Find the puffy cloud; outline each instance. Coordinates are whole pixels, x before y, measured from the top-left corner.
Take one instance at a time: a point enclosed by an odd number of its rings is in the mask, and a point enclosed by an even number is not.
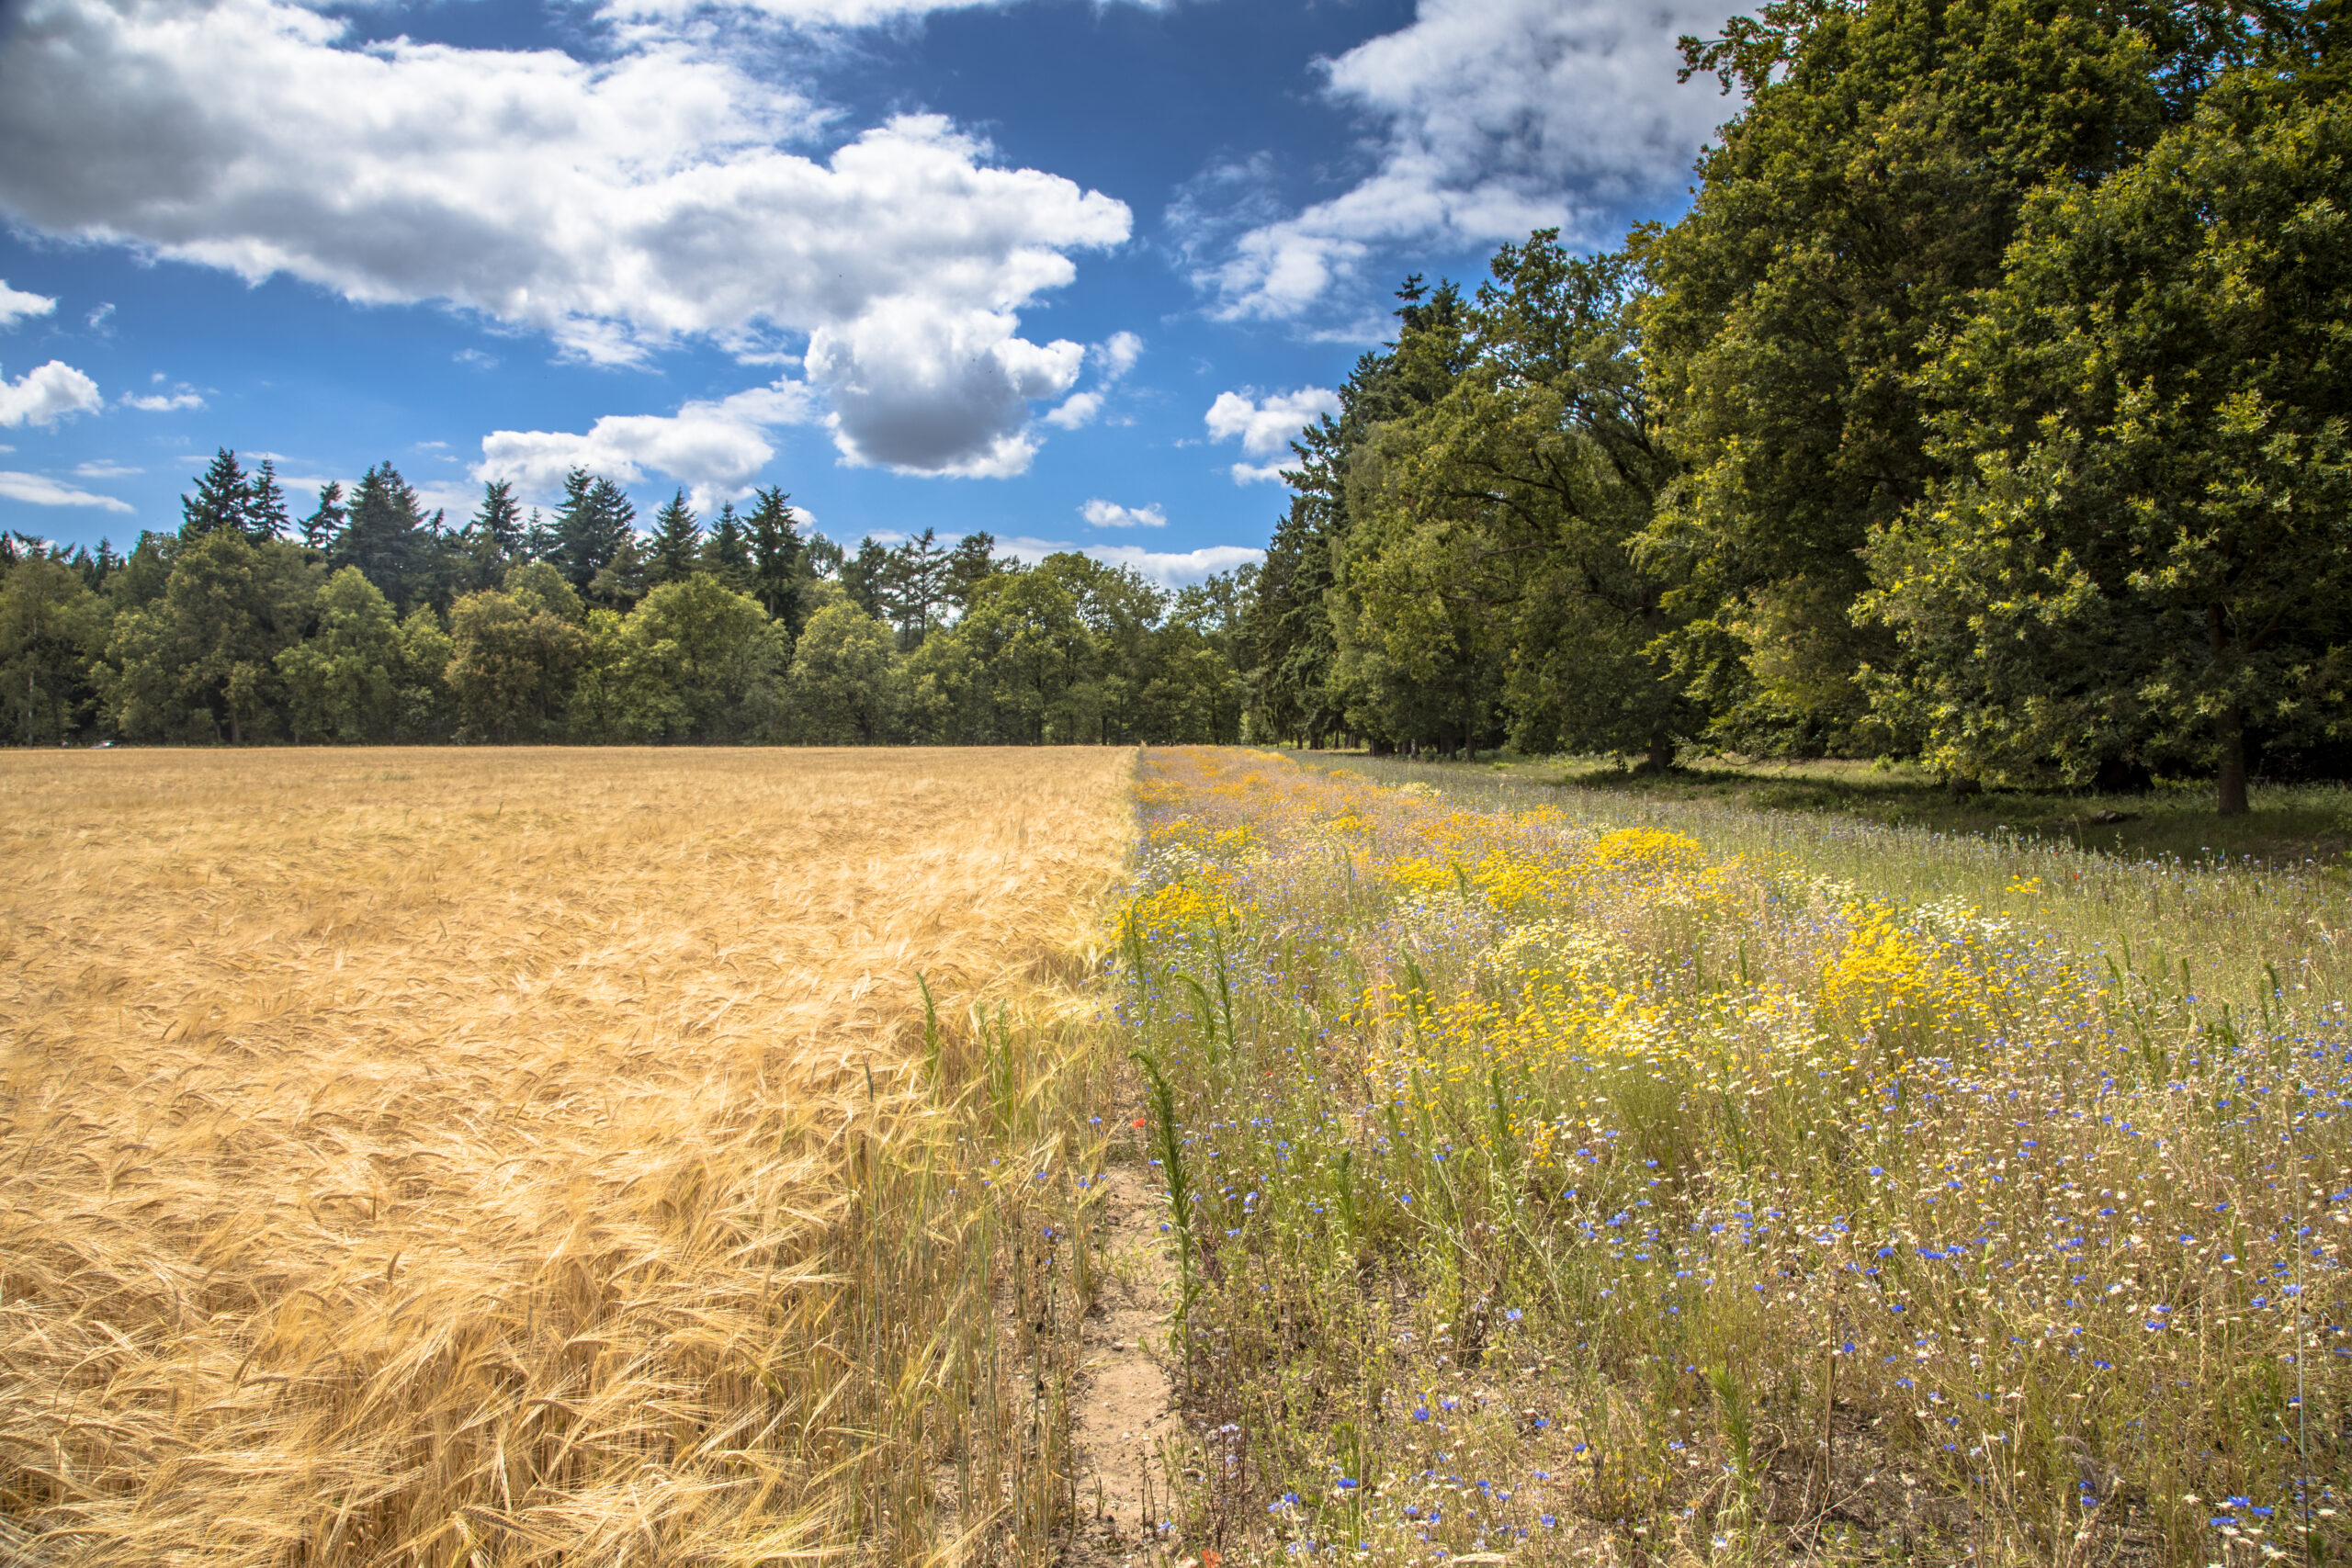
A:
[[[1605,214],[1670,191],[1723,112],[1721,99],[1703,87],[1675,88],[1679,35],[1714,32],[1736,7],[1726,0],[1421,0],[1414,23],[1361,44],[1329,63],[1328,96],[1382,124],[1374,171],[1343,194],[1242,232],[1222,262],[1195,272],[1227,317],[1288,317],[1302,312],[1386,242],[1465,245],[1518,238],[1544,225],[1596,233]]]
[[[1044,416],[1045,422],[1065,430],[1074,430],[1090,423],[1099,416],[1104,399],[1102,393],[1092,391],[1075,393]]]
[[[1088,356],[1098,366],[1097,388],[1072,395],[1045,416],[1046,422],[1066,430],[1073,430],[1090,423],[1101,414],[1109,389],[1121,380],[1139,359],[1144,341],[1135,333],[1123,331],[1088,350]]]
[[[115,513],[129,513],[134,509],[117,498],[78,490],[41,475],[0,469],[0,498],[35,505],[94,507]]]
[[[77,239],[119,243],[258,279],[282,271],[365,302],[446,301],[548,334],[590,360],[628,362],[684,335],[754,346],[782,332],[808,333],[810,378],[832,395],[844,457],[929,473],[1015,473],[1034,449],[1026,402],[1068,390],[1082,350],[1019,337],[1017,310],[1075,276],[1071,253],[1124,243],[1131,226],[1125,205],[1044,171],[994,167],[986,146],[933,116],[896,118],[816,159],[785,148],[822,130],[823,115],[692,42],[643,28],[616,58],[591,64],[553,51],[504,51],[401,41],[342,48],[346,23],[281,0],[28,0],[0,63],[0,205],[24,224]]]
[[[734,8],[755,12],[803,28],[830,28],[869,27],[904,21],[939,11],[994,8],[1009,4],[1011,0],[724,0]],[[608,0],[605,14],[631,17],[680,17],[708,5],[709,0]],[[1165,10],[1172,0],[1123,0],[1145,10]]]
[[[57,302],[55,299],[9,288],[5,279],[0,279],[0,329],[6,329],[27,318],[46,315],[54,311]]]
[[[54,358],[12,382],[0,378],[0,428],[28,423],[49,424],[70,414],[99,411],[104,402],[94,381],[83,372]]]
[[[1262,560],[1264,553],[1261,548],[1227,546],[1206,547],[1188,551],[1152,551],[1137,546],[1097,544],[1074,547],[1068,543],[1024,536],[999,540],[1000,548],[1033,564],[1051,554],[1072,550],[1110,565],[1128,568],[1165,589],[1200,581],[1214,574]]]
[[[143,468],[104,460],[83,462],[75,466],[72,472],[78,478],[102,479],[137,476],[143,473]]]
[[[1129,508],[1098,498],[1084,502],[1078,510],[1090,527],[1164,527],[1168,520],[1161,507],[1155,503],[1137,508]]]
[[[775,450],[763,432],[773,426],[808,423],[814,416],[805,384],[781,380],[719,400],[688,401],[673,415],[616,415],[601,417],[583,434],[535,431],[495,431],[482,439],[483,460],[472,469],[475,479],[510,479],[527,494],[548,499],[560,492],[566,472],[577,467],[625,485],[641,482],[650,469],[690,487],[697,508],[742,494]]]
[[[1025,471],[1038,444],[1027,428],[1027,400],[1057,397],[1077,382],[1084,346],[1063,339],[1039,345],[1016,336],[1017,323],[1010,312],[944,308],[936,302],[911,295],[867,311],[842,326],[822,326],[811,333],[806,362],[808,378],[831,389],[835,412],[831,419],[836,448],[852,464],[965,477],[1005,477]]]
[[[1221,392],[1205,414],[1204,423],[1212,440],[1239,439],[1245,454],[1261,457],[1283,451],[1293,438],[1324,414],[1338,414],[1341,404],[1333,389],[1312,387],[1259,398],[1252,389]],[[1280,480],[1284,463],[1278,461],[1265,464],[1234,463],[1228,470],[1237,484]]]
[[[1162,587],[1170,588],[1200,581],[1209,576],[1262,560],[1264,553],[1261,548],[1227,546],[1209,547],[1181,552],[1149,551],[1139,547],[1099,545],[1086,547],[1083,553],[1112,565],[1130,568]]]
[[[1123,331],[1114,333],[1094,351],[1102,363],[1106,382],[1114,382],[1125,377],[1140,358],[1144,346],[1143,339],[1134,332]]]

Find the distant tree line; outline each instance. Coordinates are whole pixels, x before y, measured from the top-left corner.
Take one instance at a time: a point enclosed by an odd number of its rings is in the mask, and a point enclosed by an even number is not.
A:
[[[1713,39],[1685,39],[1686,73],[1716,77],[1737,110],[1700,161],[1693,204],[1677,223],[1637,227],[1616,254],[1577,258],[1550,231],[1502,249],[1476,294],[1407,281],[1396,342],[1361,359],[1329,416],[1295,444],[1294,496],[1244,601],[1239,643],[1252,733],[1316,742],[1357,736],[1378,747],[1611,750],[1664,767],[1689,740],[1757,752],[1923,758],[1963,787],[1981,782],[2129,784],[2156,773],[2217,776],[2222,810],[2243,811],[2250,772],[2345,774],[2352,616],[2352,112],[2335,6],[2167,0],[1777,0]]]
[[[1330,415],[1298,435],[1289,500],[1261,564],[1171,596],[1077,554],[1023,569],[981,535],[843,549],[799,531],[779,491],[703,523],[677,495],[643,532],[616,486],[576,472],[552,517],[525,516],[503,484],[453,530],[385,466],[294,520],[267,462],[249,476],[224,452],[196,487],[176,536],[147,536],[128,558],[17,549],[0,591],[0,697],[27,742],[93,729],[152,739],[1092,741],[1243,739],[1445,753],[1605,751],[1663,769],[1690,742],[1756,752],[1921,759],[1954,783],[2131,785],[2157,774],[2213,776],[2223,812],[2244,811],[2253,773],[2345,777],[2352,763],[2352,129],[2338,0],[1776,0],[1683,52],[1734,101],[1680,220],[1637,227],[1613,254],[1575,256],[1550,230],[1500,249],[1476,291],[1407,279],[1395,341],[1358,360]]]
[[[17,743],[47,746],[93,737],[200,743],[580,742],[1069,743],[1238,739],[1242,693],[1230,649],[1237,588],[1228,578],[1169,595],[1131,571],[1066,553],[1028,567],[978,532],[944,549],[930,530],[892,548],[867,538],[853,555],[801,527],[782,490],[758,490],[745,512],[726,503],[706,525],[679,491],[641,531],[631,502],[611,481],[576,470],[552,515],[525,514],[507,482],[491,481],[473,517],[452,528],[387,464],[369,469],[349,493],[331,483],[297,520],[267,460],[249,473],[224,449],[185,497],[177,532],[144,534],[130,554],[65,550],[17,534],[0,541],[0,701]]]

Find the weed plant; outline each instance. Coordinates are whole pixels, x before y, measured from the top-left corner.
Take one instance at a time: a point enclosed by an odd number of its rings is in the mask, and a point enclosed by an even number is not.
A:
[[[2352,1461],[2352,1297],[2342,1265],[2352,1201],[2345,897],[2324,879],[2206,863],[2124,863],[2041,842],[1966,840],[1686,802],[1574,796],[1404,766],[1315,769],[1267,754],[1175,750],[1147,758],[1143,869],[1124,920],[1118,1027],[1153,1066],[1155,1135],[1189,1276],[1176,1345],[1189,1423],[1177,1525],[1190,1548],[1403,1560],[1758,1561],[1792,1555],[1972,1562],[2320,1563],[2352,1549],[2341,1485]]]

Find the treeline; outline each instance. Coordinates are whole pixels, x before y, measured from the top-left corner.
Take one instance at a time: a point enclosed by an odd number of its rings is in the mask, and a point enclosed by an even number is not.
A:
[[[1501,249],[1476,291],[1407,281],[1396,342],[1357,362],[1333,415],[1299,435],[1290,502],[1261,565],[1172,596],[1076,554],[1024,570],[983,536],[843,549],[800,532],[780,491],[703,523],[678,496],[643,530],[617,487],[577,472],[554,515],[525,517],[502,484],[453,529],[385,466],[294,520],[266,463],[249,476],[224,452],[187,499],[184,527],[119,558],[18,550],[0,588],[0,691],[18,739],[42,744],[86,729],[140,739],[1090,741],[1251,739],[1428,750],[1608,751],[1665,768],[1684,747],[1921,759],[1955,783],[2132,785],[2160,774],[2216,776],[2223,811],[2245,810],[2250,776],[2352,773],[2352,114],[2336,9],[2244,0],[1781,0],[1684,47],[1688,75],[1715,78],[1734,107],[1679,221],[1636,228],[1614,254],[1573,256],[1550,231]]]
[[[2242,811],[2252,770],[2344,775],[2352,612],[2352,114],[2333,7],[2064,0],[1786,0],[1684,47],[1688,75],[1715,77],[1737,110],[1702,158],[1686,217],[1636,229],[1615,254],[1575,258],[1547,231],[1501,251],[1476,293],[1408,281],[1396,342],[1359,362],[1330,417],[1297,442],[1293,500],[1246,603],[1239,642],[1255,733],[1318,742],[1350,735],[1385,747],[1611,750],[1665,766],[1689,740],[1755,751],[1924,758],[1963,788],[1979,782],[2130,784],[2155,774],[2218,776],[2222,810]]]
[[[784,491],[763,489],[744,513],[726,504],[706,526],[679,492],[642,531],[627,495],[609,481],[575,471],[554,514],[525,516],[507,483],[490,482],[475,516],[452,528],[388,464],[369,470],[350,494],[332,483],[297,521],[267,461],[250,474],[224,449],[186,498],[176,534],[146,533],[129,555],[58,548],[19,535],[0,543],[0,699],[17,743],[46,746],[97,736],[145,741],[345,743],[462,741],[939,743],[1228,742],[1239,739],[1242,694],[1230,648],[1237,600],[1230,579],[1168,595],[1131,571],[1065,553],[1027,567],[975,533],[943,549],[931,531],[892,548],[868,539],[853,554],[800,526]]]

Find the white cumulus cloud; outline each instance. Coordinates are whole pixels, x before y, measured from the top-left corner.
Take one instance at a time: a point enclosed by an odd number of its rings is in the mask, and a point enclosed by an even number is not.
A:
[[[1072,550],[1110,565],[1129,568],[1158,586],[1170,589],[1201,581],[1211,575],[1262,560],[1264,553],[1261,548],[1230,546],[1211,546],[1186,551],[1153,551],[1137,546],[1097,544],[1073,547],[1070,543],[1024,536],[999,540],[999,548],[1034,565],[1050,554]]]
[[[97,412],[104,404],[95,382],[83,372],[54,358],[11,382],[0,377],[0,428],[28,423],[49,424],[74,413]]]
[[[1069,431],[1081,427],[1099,418],[1109,390],[1129,372],[1142,355],[1143,340],[1132,332],[1122,331],[1088,350],[1088,358],[1097,366],[1097,387],[1073,394],[1044,416],[1046,423]]]
[[[782,380],[718,400],[688,401],[673,415],[610,415],[598,419],[587,432],[495,431],[482,438],[483,459],[471,470],[477,481],[505,478],[527,494],[546,501],[560,492],[567,471],[578,467],[623,485],[637,484],[655,471],[691,488],[698,509],[743,494],[775,450],[763,433],[773,426],[809,423],[814,415],[805,384]]]
[[[1044,416],[1046,423],[1065,430],[1074,430],[1090,423],[1099,416],[1104,401],[1103,394],[1094,391],[1085,391],[1073,394]]]
[[[1159,527],[1167,525],[1167,518],[1161,507],[1155,503],[1136,508],[1126,507],[1098,498],[1086,501],[1078,508],[1085,522],[1094,527]]]
[[[831,397],[844,458],[928,473],[1016,473],[1035,448],[1027,403],[1069,390],[1083,350],[1020,337],[1018,310],[1076,276],[1072,254],[1124,243],[1132,222],[1125,204],[1048,172],[995,166],[986,145],[935,116],[898,117],[817,157],[788,150],[823,130],[827,117],[800,97],[763,85],[702,44],[644,28],[611,60],[409,42],[345,48],[347,23],[281,0],[27,0],[0,63],[0,208],[24,226],[228,269],[252,281],[284,272],[366,302],[443,301],[550,334],[575,355],[628,363],[684,336],[770,349],[776,332],[808,334],[809,378]]]
[[[1227,317],[1292,317],[1307,309],[1386,243],[1465,246],[1522,237],[1537,227],[1561,225],[1573,237],[1597,238],[1603,215],[1672,189],[1726,107],[1708,86],[1676,86],[1679,35],[1714,33],[1737,6],[1720,0],[1423,0],[1411,25],[1365,41],[1328,63],[1327,95],[1340,106],[1363,113],[1380,127],[1374,171],[1340,195],[1247,229],[1218,261],[1195,272]]]
[[[1122,331],[1114,333],[1094,351],[1102,363],[1105,380],[1114,382],[1123,378],[1140,358],[1144,346],[1143,339],[1133,332]]]
[[[1212,440],[1238,439],[1246,455],[1262,458],[1283,451],[1301,431],[1325,414],[1338,414],[1341,406],[1334,389],[1310,387],[1285,393],[1258,396],[1253,389],[1220,393],[1205,414],[1204,424]],[[1285,465],[1280,460],[1269,463],[1235,462],[1229,470],[1236,484],[1278,480]]]
[[[1161,587],[1171,588],[1202,581],[1212,575],[1263,560],[1263,549],[1241,547],[1216,546],[1178,552],[1153,551],[1132,546],[1087,546],[1083,553],[1108,564],[1130,568]]]
[[[830,29],[872,27],[905,21],[935,12],[995,8],[1010,4],[1012,0],[719,0],[731,8],[758,13],[803,28]],[[605,8],[606,15],[631,17],[677,17],[711,4],[713,0],[609,0]],[[1142,10],[1167,9],[1173,0],[1121,0]]]
[[[55,299],[11,288],[4,279],[0,279],[0,329],[7,328],[27,318],[50,314],[54,311],[57,302]]]
[[[41,475],[0,469],[0,498],[34,505],[91,507],[121,513],[130,513],[133,509],[117,498],[79,490]]]

